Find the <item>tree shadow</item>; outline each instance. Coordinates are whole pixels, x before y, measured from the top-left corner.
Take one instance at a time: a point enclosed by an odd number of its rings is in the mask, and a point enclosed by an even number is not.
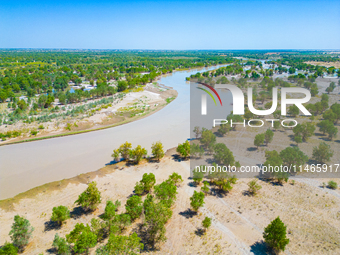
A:
[[[200,237],[204,235],[205,233],[204,229],[200,228],[198,228],[195,230],[195,234]]]
[[[172,159],[177,162],[181,162],[182,161],[182,157],[181,159],[180,155],[176,154],[172,154],[174,155],[171,155]]]
[[[54,229],[55,230],[59,230],[61,227],[62,226],[57,223],[59,222],[52,221],[50,220],[44,223],[45,228],[44,226],[44,232],[49,231]]]
[[[53,248],[46,249],[46,252],[49,254],[57,254],[58,252],[56,248],[52,247]]]
[[[121,158],[117,161],[113,160],[108,163],[105,164],[106,166],[111,165],[113,165],[118,163],[124,160]]]
[[[251,147],[247,148],[247,151],[256,151],[258,149],[255,147]]]
[[[187,185],[190,187],[197,187],[198,185],[194,182],[189,182]]]
[[[250,252],[254,253],[256,255],[264,255],[271,254],[270,249],[269,251],[268,247],[264,241],[258,241],[256,242],[252,245],[249,247],[251,248]]]
[[[88,211],[84,210],[81,206],[77,206],[79,207],[75,207],[70,213],[70,217],[74,219],[77,219],[84,215],[86,215],[92,212],[90,210]]]
[[[159,250],[160,249],[158,249],[150,243],[149,238],[149,234],[148,236],[147,230],[144,224],[142,223],[137,223],[135,227],[131,231],[137,233],[138,237],[141,239],[141,243],[145,244],[144,245],[144,247],[143,251],[147,253]]]
[[[186,211],[182,212],[181,212],[178,214],[186,218],[186,219],[193,218],[196,214],[197,216],[197,212],[190,210],[192,209],[187,209]]]
[[[251,197],[252,196],[251,192],[250,192],[247,190],[246,190],[241,193],[245,196],[247,196]]]

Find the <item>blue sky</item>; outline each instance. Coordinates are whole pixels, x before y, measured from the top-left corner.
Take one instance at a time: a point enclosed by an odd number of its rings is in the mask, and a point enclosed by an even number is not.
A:
[[[86,1],[0,1],[0,48],[61,48],[84,49],[172,49],[176,50],[195,49],[340,49],[340,1],[237,1]]]

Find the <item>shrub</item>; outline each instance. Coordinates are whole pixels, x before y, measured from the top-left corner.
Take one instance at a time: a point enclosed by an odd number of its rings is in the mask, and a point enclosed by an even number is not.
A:
[[[52,212],[51,221],[55,221],[56,222],[61,226],[63,223],[65,221],[70,218],[70,213],[69,209],[65,206],[59,205],[61,206],[55,207],[53,208]]]
[[[278,217],[270,223],[265,229],[263,235],[263,237],[265,241],[268,245],[270,247],[276,252],[284,251],[285,250],[285,246],[289,243],[289,239],[287,238],[286,237],[286,227],[279,217]]]
[[[122,157],[123,158],[126,160],[129,160],[130,153],[131,147],[132,149],[131,143],[126,142],[120,146],[118,150]]]
[[[147,151],[144,147],[143,149],[139,144],[135,149],[131,150],[130,151],[130,157],[135,160],[135,163],[139,164],[142,158],[146,156],[147,155]]]
[[[156,182],[155,175],[152,173],[146,174],[148,173],[144,173],[142,178],[141,183],[142,183],[144,187],[144,191],[148,193],[148,191],[149,193]]]
[[[181,176],[182,175],[180,175],[175,172],[173,173],[169,176],[169,180],[173,181],[176,186],[178,186],[179,183],[183,182],[183,180]]]
[[[156,196],[165,206],[170,207],[172,206],[176,198],[177,190],[177,188],[173,181],[171,181],[167,180],[158,185],[155,186],[154,191],[154,192]]]
[[[204,176],[204,174],[202,172],[198,171],[194,171],[193,174],[193,179],[196,185],[199,185],[202,180],[203,180]]]
[[[204,217],[206,218],[202,221],[202,225],[205,230],[206,231],[211,225],[211,218],[207,217]]]
[[[318,147],[314,147],[313,150],[312,156],[317,162],[324,163],[330,160],[330,159],[333,155],[333,151],[331,150],[330,145],[326,144],[325,142],[321,142]]]
[[[155,143],[153,143],[151,148],[152,150],[152,154],[153,154],[155,159],[159,161],[160,159],[164,157],[165,154],[164,153],[163,146],[161,142],[159,141]]]
[[[11,238],[13,245],[17,247],[19,251],[23,251],[24,247],[29,243],[29,239],[30,239],[34,230],[34,228],[33,228],[28,220],[18,215],[14,216],[14,222],[12,226],[11,230],[9,234]]]
[[[181,156],[182,157],[185,159],[189,156],[190,156],[190,145],[189,141],[185,141],[183,144],[179,144],[176,150]]]
[[[191,202],[190,204],[193,210],[197,212],[199,208],[203,206],[204,204],[204,198],[205,196],[203,192],[200,192],[194,191],[194,193],[192,197],[190,197]]]
[[[56,233],[54,238],[52,246],[56,249],[58,254],[61,254],[66,255],[71,254],[71,251],[70,247],[67,243],[66,239],[64,238],[59,237],[58,233]]]
[[[331,189],[335,189],[334,190],[338,188],[338,187],[337,183],[333,181],[329,181],[328,183],[328,187]]]
[[[99,255],[116,254],[114,255],[123,254],[139,254],[140,252],[144,247],[143,243],[140,242],[141,240],[136,233],[134,233],[129,236],[122,236],[111,234],[108,241],[106,245],[101,247],[96,250],[96,254]]]
[[[248,190],[251,195],[256,195],[258,192],[262,187],[261,185],[257,184],[257,180],[255,179],[251,181],[248,184],[249,189]]]
[[[92,210],[92,211],[96,209],[98,205],[101,201],[101,195],[96,185],[96,182],[91,182],[90,184],[89,182],[88,188],[81,194],[80,194],[78,198],[75,202],[76,203],[81,206],[82,206],[84,210]]]
[[[66,237],[67,242],[71,244],[73,243],[74,245],[73,249],[75,253],[88,253],[89,248],[90,248],[94,247],[97,243],[97,237],[91,230],[90,226],[87,223],[86,227],[82,222],[81,224],[77,223],[75,227]]]
[[[18,253],[18,248],[13,245],[13,244],[6,242],[0,250],[0,255],[17,255]]]
[[[125,209],[126,207],[126,213],[130,215],[132,221],[133,221],[138,218],[141,214],[143,209],[142,202],[142,200],[140,196],[137,196],[135,195],[131,197],[126,201]]]

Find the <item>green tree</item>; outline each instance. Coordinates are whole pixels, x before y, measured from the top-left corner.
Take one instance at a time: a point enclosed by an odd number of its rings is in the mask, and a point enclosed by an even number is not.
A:
[[[155,184],[156,182],[155,175],[152,173],[146,174],[148,173],[144,173],[142,178],[141,183],[142,183],[144,187],[144,191],[148,193],[149,193]]]
[[[66,220],[70,218],[70,213],[69,209],[65,206],[59,205],[61,206],[55,207],[53,207],[51,219],[51,221],[55,221],[56,222],[61,226]]]
[[[305,164],[308,160],[308,156],[303,153],[298,147],[288,147],[286,148],[280,152],[280,157],[282,160],[283,164],[287,166],[291,166],[293,165],[297,166]]]
[[[232,151],[230,151],[224,143],[217,143],[214,148],[214,158],[217,162],[218,163],[226,166],[231,165],[232,167],[235,163],[235,160]]]
[[[88,184],[88,188],[82,193],[80,194],[78,198],[75,202],[76,203],[81,206],[82,206],[84,210],[88,211],[90,210],[92,211],[96,209],[98,205],[101,201],[101,194],[96,185],[97,185],[96,182],[92,182]]]
[[[131,197],[126,201],[125,209],[126,207],[126,213],[130,215],[132,221],[140,217],[141,214],[143,209],[142,200],[140,196],[135,195]]]
[[[204,178],[204,174],[200,171],[198,171],[194,170],[193,173],[193,179],[196,185],[199,185],[203,179]]]
[[[263,144],[265,139],[265,134],[258,134],[256,136],[255,135],[254,144],[257,148]]]
[[[315,126],[311,123],[307,122],[309,123],[300,124],[297,124],[293,129],[294,134],[297,135],[301,135],[303,141],[307,141],[307,139],[313,135],[315,130]]]
[[[146,156],[147,155],[147,151],[144,147],[143,149],[139,144],[135,149],[131,150],[130,151],[130,157],[135,160],[136,163],[139,164],[142,158]]]
[[[207,229],[211,226],[211,218],[207,217],[205,217],[205,218],[202,222],[202,226],[204,229],[206,233]]]
[[[268,245],[270,247],[276,252],[284,251],[287,244],[289,244],[289,240],[286,236],[286,227],[279,217],[278,217],[270,223],[265,229],[263,235],[263,237],[265,241]]]
[[[264,140],[266,144],[267,147],[268,145],[268,143],[272,142],[274,134],[274,132],[272,130],[268,129],[267,129],[265,133],[265,136]]]
[[[56,250],[58,255],[59,254],[63,255],[67,255],[71,254],[71,249],[69,244],[67,244],[67,242],[65,238],[63,238],[59,237],[58,233],[56,233],[53,241],[52,248],[53,246]]]
[[[195,134],[196,139],[198,139],[201,134],[201,131],[199,127],[197,126],[195,126],[193,131]]]
[[[155,246],[159,242],[167,240],[165,235],[166,231],[165,225],[172,215],[172,210],[167,206],[160,202],[155,204],[151,195],[148,195],[148,197],[144,203],[144,212],[145,216],[144,221],[145,231],[145,235],[148,242],[153,249]]]
[[[213,145],[216,141],[216,137],[211,130],[203,129],[202,128],[202,133],[200,142],[201,142],[203,146],[207,149]]]
[[[113,154],[111,155],[117,163],[119,160],[119,149],[115,149],[114,151],[113,149]]]
[[[13,244],[6,242],[2,247],[1,249],[0,247],[0,255],[17,255],[18,253],[18,248],[13,245]]]
[[[131,254],[129,255],[139,254],[144,248],[144,246],[142,242],[141,244],[141,240],[136,233],[133,233],[129,236],[122,236],[111,234],[107,243],[105,246],[100,247],[96,250],[96,254],[99,255],[106,255],[110,254],[112,255]]]
[[[221,124],[218,130],[218,133],[223,136],[228,133],[228,132],[230,129],[230,127],[226,124]]]
[[[182,157],[185,159],[189,156],[190,156],[190,145],[189,141],[185,141],[183,144],[179,144],[176,150],[181,156]]]
[[[164,157],[165,154],[164,153],[163,146],[161,142],[159,141],[157,142],[152,144],[152,154],[153,154],[155,159],[159,161],[160,159]]]
[[[131,143],[126,142],[120,146],[118,150],[122,157],[123,158],[126,160],[129,160],[130,153],[131,147],[132,149]]]
[[[18,215],[17,215],[15,216],[14,217],[14,222],[12,225],[11,230],[9,233],[11,239],[14,246],[15,246],[20,250],[18,251],[23,251],[25,246],[29,243],[29,239],[30,239],[34,230],[34,228],[33,228],[28,220]]]
[[[154,191],[156,198],[158,198],[162,203],[168,207],[171,207],[174,203],[175,199],[176,201],[177,188],[175,184],[172,180],[167,180],[158,185],[155,186]]]
[[[169,180],[173,181],[176,186],[178,186],[179,183],[183,182],[182,176],[175,172],[174,172],[169,176]]]
[[[204,204],[204,198],[205,196],[203,192],[200,192],[194,191],[194,193],[192,197],[190,197],[191,202],[190,204],[193,210],[197,212],[199,208],[203,206]]]
[[[324,162],[330,161],[330,160],[333,155],[333,149],[332,151],[330,145],[326,144],[325,142],[321,142],[318,147],[314,147],[313,149],[312,158],[316,161],[322,163],[326,163]]]
[[[127,226],[131,225],[131,218],[129,214],[122,213],[124,214],[119,214],[115,216],[114,220],[114,224],[121,230],[119,231],[123,231]]]
[[[104,209],[104,214],[102,215],[102,219],[107,220],[105,221],[113,220],[116,214],[117,207],[112,201],[108,200],[106,202],[105,211]]]
[[[288,110],[288,114],[294,117],[297,117],[295,116],[299,115],[299,108],[295,105],[293,105],[289,107]]]
[[[210,190],[209,186],[210,186],[209,182],[205,181],[202,183],[204,184],[202,188],[201,186],[201,190],[206,196],[208,194]]]
[[[262,186],[258,184],[256,179],[251,180],[248,184],[248,188],[249,186],[248,190],[251,195],[256,195],[258,192],[262,187]]]
[[[73,249],[75,253],[88,253],[89,248],[90,248],[94,247],[97,243],[97,237],[91,230],[90,226],[87,223],[86,227],[82,222],[81,224],[77,223],[75,227],[70,233],[66,235],[66,239],[68,243],[73,244],[74,244]]]

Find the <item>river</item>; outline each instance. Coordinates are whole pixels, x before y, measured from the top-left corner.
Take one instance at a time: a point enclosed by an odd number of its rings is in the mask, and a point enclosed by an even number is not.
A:
[[[178,91],[178,97],[168,105],[159,111],[145,118],[130,123],[115,127],[87,133],[31,142],[4,146],[0,146],[0,199],[4,199],[9,198],[35,187],[46,183],[73,177],[80,174],[97,170],[112,161],[111,155],[113,150],[117,148],[126,141],[131,142],[133,147],[140,145],[147,148],[149,156],[151,153],[151,146],[154,141],[162,141],[165,150],[172,148],[183,142],[190,137],[190,87],[189,82],[185,82],[185,78],[200,71],[212,70],[221,66],[214,67],[199,69],[193,69],[185,71],[177,71],[161,78],[159,83],[172,87]]]

